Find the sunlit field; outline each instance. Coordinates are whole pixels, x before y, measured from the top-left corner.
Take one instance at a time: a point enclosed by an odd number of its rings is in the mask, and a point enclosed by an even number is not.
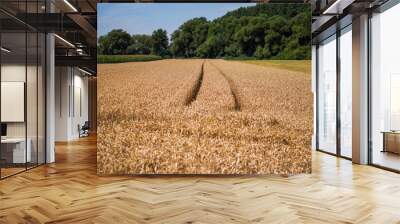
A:
[[[114,64],[99,64],[98,69],[98,115],[99,119],[98,144],[98,174],[282,174],[311,173],[312,98],[310,87],[310,74],[277,69],[272,66],[265,67],[246,63],[216,59],[198,59],[170,60]]]
[[[258,65],[267,67],[271,67],[276,68],[289,70],[297,72],[302,72],[306,73],[311,74],[311,60],[244,60],[240,62]]]

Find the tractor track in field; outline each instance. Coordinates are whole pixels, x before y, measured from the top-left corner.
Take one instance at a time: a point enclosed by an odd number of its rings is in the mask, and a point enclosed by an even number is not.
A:
[[[186,100],[185,105],[188,106],[192,104],[197,98],[199,92],[203,82],[204,72],[204,65],[205,61],[203,61],[200,72],[199,76],[189,95]]]
[[[234,106],[234,110],[237,111],[241,111],[241,105],[240,100],[238,94],[238,90],[233,80],[226,75],[219,67],[210,62],[211,65],[215,67],[218,71],[227,81],[229,85],[231,92],[231,94],[234,100],[235,105]]]

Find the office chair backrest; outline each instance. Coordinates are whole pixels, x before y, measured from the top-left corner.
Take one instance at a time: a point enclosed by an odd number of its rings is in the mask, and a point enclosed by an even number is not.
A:
[[[83,124],[82,129],[89,129],[90,128],[89,121],[85,121],[84,126]]]

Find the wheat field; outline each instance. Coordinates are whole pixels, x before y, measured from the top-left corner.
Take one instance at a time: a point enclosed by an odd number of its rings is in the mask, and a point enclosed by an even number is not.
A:
[[[311,172],[312,99],[310,74],[216,59],[191,59],[179,60],[172,59],[150,62],[134,62],[118,64],[98,64],[98,174],[103,175],[132,174],[281,174],[288,175]]]

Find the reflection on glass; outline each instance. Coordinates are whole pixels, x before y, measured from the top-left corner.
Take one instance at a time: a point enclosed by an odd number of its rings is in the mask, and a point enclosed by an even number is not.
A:
[[[400,46],[398,30],[392,28],[397,26],[398,21],[400,21],[400,5],[397,5],[384,12],[373,16],[371,20],[372,38],[372,53],[371,96],[371,116],[372,124],[371,128],[372,136],[372,163],[393,169],[400,170],[400,105],[399,101],[400,97],[400,64],[398,60],[398,52],[400,52]]]
[[[31,152],[26,140],[25,100],[26,82],[26,37],[25,33],[1,33],[1,45],[9,50],[10,52],[2,51],[1,64],[1,122],[3,131],[2,135],[1,144],[2,177],[8,176],[26,170],[26,162],[29,162],[31,158]]]
[[[318,149],[332,153],[336,153],[336,36],[333,36],[321,44],[318,49],[318,89],[319,93],[318,100]]]
[[[391,128],[389,129],[396,131],[400,130],[400,102],[399,98],[400,94],[400,73],[398,74],[391,74],[390,89],[390,122]]]
[[[45,47],[46,42],[45,35],[4,13],[0,12],[0,36],[1,56],[0,60],[1,74],[1,105],[0,109],[1,113],[1,124],[2,138],[0,146],[0,179],[36,166],[45,162],[45,60],[46,56]],[[36,0],[34,1],[0,1],[0,7],[5,7],[11,12],[21,15],[24,13],[46,13],[45,0]]]
[[[341,155],[350,158],[352,157],[352,40],[351,25],[342,31],[342,35],[340,37],[340,70],[341,68],[340,77],[340,104],[341,138]]]
[[[27,165],[28,169],[37,165],[37,149],[38,151],[37,142],[37,134],[38,130],[37,125],[37,83],[38,69],[37,65],[38,61],[37,51],[38,39],[37,33],[33,32],[29,32],[27,35],[27,51],[28,55],[27,68],[27,80],[26,84],[27,88],[27,97],[26,101],[27,105],[27,142],[28,146],[27,149],[30,150],[30,157],[28,161]]]
[[[45,59],[46,55],[45,50],[45,35],[40,33],[38,35],[38,73],[37,81],[38,97],[37,99],[38,103],[37,107],[38,109],[37,115],[38,115],[38,133],[37,140],[38,153],[37,160],[38,164],[42,164],[45,163]]]

